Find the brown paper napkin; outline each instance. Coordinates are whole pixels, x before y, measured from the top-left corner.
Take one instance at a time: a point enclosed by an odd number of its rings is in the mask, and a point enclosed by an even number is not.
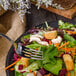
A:
[[[19,17],[17,12],[13,12],[9,11],[7,12],[2,16],[0,18],[0,24],[3,25],[1,29],[4,28],[6,29],[5,32],[3,30],[3,34],[4,32],[5,34],[13,40],[15,41],[20,35],[24,33],[25,29],[25,16],[24,19],[24,23],[22,23]],[[6,39],[2,37],[3,38],[0,37],[0,76],[6,76],[6,73],[4,69],[1,69],[2,68],[5,66],[6,58],[8,52],[11,46],[11,43]]]

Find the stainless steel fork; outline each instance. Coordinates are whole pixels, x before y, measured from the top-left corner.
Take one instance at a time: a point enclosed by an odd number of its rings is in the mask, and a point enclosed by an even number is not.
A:
[[[18,44],[11,39],[7,36],[1,33],[0,32],[0,36],[1,36],[9,40],[10,42],[11,40],[12,46],[13,44],[16,50],[16,53],[22,57],[33,59],[38,60],[42,60],[43,58],[43,51],[40,51],[28,48],[19,43]],[[16,44],[17,48],[15,46]]]

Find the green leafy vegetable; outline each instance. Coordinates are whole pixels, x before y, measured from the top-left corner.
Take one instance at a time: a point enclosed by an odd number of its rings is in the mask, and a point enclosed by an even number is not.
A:
[[[58,62],[54,65],[49,63],[45,65],[44,66],[45,69],[56,75],[58,75],[60,70],[62,69],[62,60],[60,59],[56,61]]]
[[[41,45],[35,42],[32,43],[32,44],[25,46],[32,49],[40,48],[40,47],[44,45]]]
[[[76,46],[76,40],[74,41],[69,42],[68,48],[69,47],[75,48]]]
[[[60,24],[59,29],[71,29],[73,26],[75,29],[76,25],[71,24],[66,22],[65,24],[62,20],[59,20],[58,23],[59,26]]]
[[[43,52],[43,64],[50,63],[55,64],[56,62],[55,56],[58,54],[58,49],[53,45],[49,45],[48,49],[46,48]],[[44,48],[45,48],[45,47],[44,46]],[[42,49],[41,48],[41,50],[42,50]]]
[[[15,70],[15,76],[27,76],[27,75],[29,72],[20,73]]]
[[[22,76],[28,76],[26,75],[30,72],[25,72],[25,74],[24,72]]]
[[[67,34],[64,34],[64,39],[67,41],[75,41],[75,39],[71,36]]]
[[[32,44],[25,46],[32,49],[35,49],[41,47],[41,45],[39,44]]]
[[[34,62],[27,67],[26,69],[29,73],[29,70],[34,71],[35,71],[41,67],[41,62],[40,61],[36,61]]]
[[[73,47],[71,48],[76,47],[76,40],[71,36],[67,34],[64,34],[64,40],[69,41],[69,45],[66,47]]]
[[[24,74],[17,72],[15,69],[15,76],[22,76]]]
[[[76,53],[75,56],[75,65],[74,63],[75,66],[74,70],[75,72],[75,76],[76,74]]]
[[[30,34],[26,35],[21,38],[22,43],[24,39],[29,39],[30,38]]]
[[[53,45],[49,45],[48,48],[46,46],[44,47],[45,46],[41,47],[41,49],[43,52],[43,59],[42,64],[43,62],[43,67],[48,71],[52,72],[54,74],[58,75],[59,72],[62,68],[62,61],[63,60],[59,59],[58,60],[54,57],[57,56],[58,52],[58,49]]]

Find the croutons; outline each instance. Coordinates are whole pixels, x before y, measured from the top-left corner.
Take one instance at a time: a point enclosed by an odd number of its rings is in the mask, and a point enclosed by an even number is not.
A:
[[[55,39],[57,36],[57,31],[49,31],[45,33],[44,36],[46,39]]]
[[[74,65],[72,57],[68,54],[64,54],[63,57],[66,67],[67,71],[70,71],[74,69]]]
[[[23,58],[22,56],[21,61],[23,64],[24,65],[27,67],[29,64],[29,59],[27,58]]]

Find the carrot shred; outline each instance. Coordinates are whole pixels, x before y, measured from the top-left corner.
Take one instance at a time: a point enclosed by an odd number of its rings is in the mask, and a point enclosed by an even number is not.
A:
[[[50,72],[49,74],[43,76],[51,76]]]
[[[55,46],[58,47],[59,45],[59,43],[55,43]]]
[[[39,50],[39,48],[34,49],[37,50]]]
[[[51,41],[49,39],[49,43],[51,46]]]
[[[67,51],[67,45],[65,41],[65,54]]]
[[[63,51],[60,55],[60,57],[64,54]]]
[[[64,44],[68,45],[70,43],[68,42],[65,43],[58,48],[60,49],[66,45]]]
[[[68,76],[71,76],[71,74],[72,73],[68,72]]]
[[[8,69],[17,63],[21,58],[19,58],[19,59],[10,65],[5,68],[6,71]]]
[[[35,76],[35,72],[33,72],[33,75]]]
[[[76,34],[76,32],[74,31],[66,31],[67,33],[72,34]]]
[[[32,73],[31,69],[30,68],[29,72]]]
[[[75,76],[75,72],[73,72],[73,76]]]
[[[72,52],[73,59],[74,61],[75,53],[75,48],[67,48],[66,47],[67,52]],[[61,50],[65,50],[66,49],[65,48],[61,48]],[[66,51],[65,51],[65,52],[66,52]]]
[[[9,69],[12,71],[15,69],[13,68]]]
[[[73,49],[73,54],[72,52],[73,59],[74,61],[75,53],[75,49]]]
[[[58,49],[59,51],[59,43],[55,43],[55,45]]]

